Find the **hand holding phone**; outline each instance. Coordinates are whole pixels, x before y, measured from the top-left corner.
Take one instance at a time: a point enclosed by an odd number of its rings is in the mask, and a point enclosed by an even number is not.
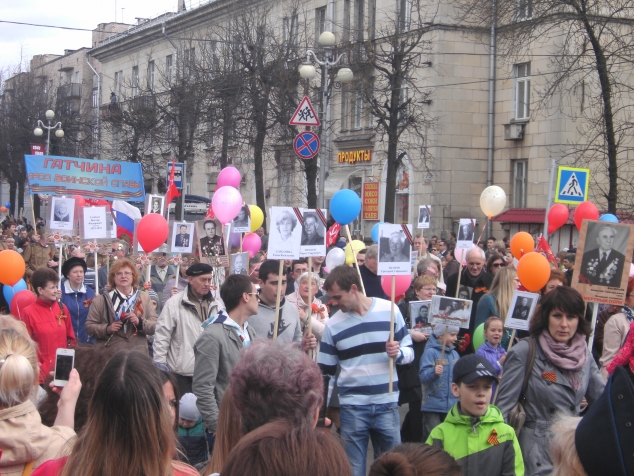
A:
[[[67,386],[71,371],[74,367],[75,349],[58,348],[56,352],[56,363],[53,383],[57,387],[62,387]]]

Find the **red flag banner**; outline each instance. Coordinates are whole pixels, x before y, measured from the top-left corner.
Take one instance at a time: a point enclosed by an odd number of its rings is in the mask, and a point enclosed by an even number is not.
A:
[[[178,197],[182,194],[178,190],[174,183],[175,171],[175,161],[173,161],[172,164],[169,181],[166,194],[166,205],[169,205],[173,199]]]
[[[338,237],[341,229],[341,225],[338,223],[334,223],[330,229],[328,229],[326,239],[326,245],[327,247],[331,246],[336,243]]]
[[[535,251],[544,254],[547,260],[557,266],[557,262],[556,258],[551,249],[548,243],[544,237],[541,235],[538,241],[538,245]]]

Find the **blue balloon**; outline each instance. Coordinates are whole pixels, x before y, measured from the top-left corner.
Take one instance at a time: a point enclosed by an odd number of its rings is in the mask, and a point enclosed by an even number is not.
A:
[[[616,223],[620,222],[619,221],[617,217],[615,215],[611,214],[604,214],[598,219],[601,221]]]
[[[352,222],[358,217],[361,210],[361,199],[355,192],[349,189],[344,189],[335,193],[330,202],[330,213],[337,223],[342,225],[346,225]]]
[[[8,201],[4,203],[4,206],[8,208],[12,207],[11,206],[11,203]]]
[[[386,223],[384,222],[380,222],[376,224],[375,224],[372,229],[371,232],[371,237],[374,243],[378,243],[379,237],[379,225],[382,225]]]
[[[14,294],[22,290],[26,290],[27,286],[23,278],[13,286],[5,285],[3,287],[3,294],[8,305],[10,305],[12,299]]]

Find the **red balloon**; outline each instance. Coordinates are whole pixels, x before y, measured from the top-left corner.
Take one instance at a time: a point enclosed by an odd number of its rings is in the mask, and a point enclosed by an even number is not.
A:
[[[11,314],[16,318],[21,319],[21,312],[23,312],[25,308],[36,302],[36,297],[34,293],[28,290],[22,290],[14,294],[11,300],[10,307]]]
[[[595,220],[599,220],[599,212],[596,206],[592,202],[586,201],[578,206],[575,210],[574,215],[574,220],[576,226],[580,231],[583,219]]]
[[[548,233],[551,234],[562,226],[567,222],[569,215],[569,211],[567,206],[563,204],[554,204],[550,209],[548,213]]]
[[[139,221],[136,232],[138,241],[145,253],[149,253],[152,252],[161,246],[167,239],[169,232],[169,227],[167,221],[162,215],[154,213],[148,213]]]
[[[408,275],[400,275],[395,277],[395,298],[400,295],[406,292],[409,288],[411,284],[411,277]],[[381,285],[383,290],[387,296],[391,296],[391,286],[392,276],[387,276],[383,275],[385,276],[381,276]]]
[[[75,206],[78,207],[82,207],[86,206],[86,201],[82,196],[78,195],[73,195],[73,197],[75,200]]]

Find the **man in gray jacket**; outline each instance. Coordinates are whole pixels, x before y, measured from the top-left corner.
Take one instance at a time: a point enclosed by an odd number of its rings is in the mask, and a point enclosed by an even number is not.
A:
[[[207,326],[194,345],[195,362],[193,380],[193,392],[197,398],[197,406],[203,418],[203,423],[208,435],[208,440],[212,447],[216,432],[220,402],[229,383],[229,375],[240,356],[240,350],[251,343],[256,336],[252,326],[248,326],[247,319],[258,312],[258,294],[252,281],[246,275],[229,275],[221,286],[220,295],[225,305],[226,311],[221,311],[216,319]]]
[[[262,263],[259,271],[260,289],[260,304],[256,315],[249,319],[249,323],[254,329],[258,337],[267,337],[272,339],[274,335],[275,314],[278,280],[282,278],[281,287],[281,296],[277,338],[281,342],[295,342],[300,343],[302,339],[301,325],[297,306],[291,303],[286,302],[284,298],[287,285],[287,275],[279,276],[279,260],[267,260]]]

